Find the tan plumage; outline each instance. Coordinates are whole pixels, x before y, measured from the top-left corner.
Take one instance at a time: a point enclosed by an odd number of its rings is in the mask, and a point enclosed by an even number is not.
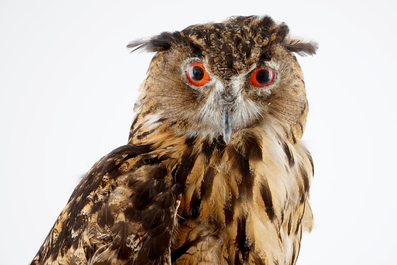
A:
[[[156,52],[149,68],[147,77],[141,87],[141,94],[135,106],[136,115],[132,124],[128,144],[115,150],[98,161],[81,181],[31,264],[281,264],[295,264],[299,251],[302,231],[312,229],[312,214],[308,199],[313,166],[311,157],[301,140],[305,126],[308,107],[302,72],[294,54],[315,54],[316,44],[290,38],[286,24],[276,25],[270,17],[232,17],[225,22],[191,26],[179,32],[163,33],[148,40],[140,40],[130,43],[129,47]]]

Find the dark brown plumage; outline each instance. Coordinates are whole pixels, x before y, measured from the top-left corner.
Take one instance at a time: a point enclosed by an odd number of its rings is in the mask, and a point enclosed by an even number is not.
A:
[[[313,163],[310,154],[301,141],[305,125],[308,108],[302,72],[293,53],[303,55],[315,53],[317,44],[289,38],[286,24],[276,25],[270,17],[234,17],[222,23],[194,25],[174,34],[166,32],[147,40],[138,40],[129,44],[129,48],[156,52],[148,70],[148,75],[141,88],[141,94],[135,106],[136,115],[132,124],[128,144],[113,151],[98,161],[80,182],[31,264],[295,264],[299,251],[302,232],[312,228],[312,213],[308,202]]]

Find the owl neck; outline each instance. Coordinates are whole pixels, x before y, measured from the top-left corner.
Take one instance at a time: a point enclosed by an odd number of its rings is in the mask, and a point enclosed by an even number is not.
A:
[[[247,204],[262,205],[269,219],[282,219],[280,212],[282,204],[275,206],[274,202],[284,202],[287,197],[289,201],[298,202],[304,195],[312,167],[310,154],[298,140],[294,139],[294,143],[290,142],[284,128],[260,126],[244,129],[234,132],[230,141],[227,145],[221,136],[205,135],[189,135],[172,129],[169,124],[162,122],[162,117],[154,117],[142,119],[138,116],[134,121],[131,130],[129,144],[139,145],[148,144],[153,145],[153,155],[169,158],[164,162],[176,184],[182,192],[182,200],[178,212],[184,219],[217,220],[218,224],[225,225],[242,216],[250,215],[246,211],[252,207],[241,207]],[[302,186],[299,191],[292,193],[293,185]],[[299,175],[303,175],[305,181],[297,184]],[[271,188],[280,192],[272,195]]]
[[[174,174],[173,178],[184,194],[181,209],[184,213],[193,217],[197,217],[202,208],[201,202],[214,191],[219,188],[213,188],[218,185],[224,185],[228,191],[224,191],[231,195],[226,200],[231,202],[240,198],[252,198],[255,175],[251,169],[255,163],[262,162],[262,140],[259,129],[250,129],[244,130],[235,135],[230,143],[226,144],[221,135],[197,135],[195,136],[180,134],[168,125],[162,123],[161,118],[156,117],[152,117],[150,122],[145,121],[137,116],[132,126],[129,139],[129,144],[141,145],[146,144],[151,144],[155,146],[153,149],[157,156],[162,156],[166,154],[170,159],[167,166]]]

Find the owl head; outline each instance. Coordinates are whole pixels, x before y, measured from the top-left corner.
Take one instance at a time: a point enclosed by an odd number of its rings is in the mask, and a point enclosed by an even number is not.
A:
[[[317,47],[316,43],[290,37],[288,27],[284,23],[276,24],[269,16],[261,17],[254,16],[242,17],[231,17],[224,22],[193,25],[177,32],[164,32],[148,39],[132,41],[127,47],[135,50],[143,50],[156,53],[151,62],[146,79],[142,84],[140,96],[135,106],[135,111],[142,114],[142,125],[158,127],[165,126],[176,134],[220,138],[228,143],[245,130],[256,127],[277,126],[289,134],[292,142],[302,136],[307,114],[307,101],[302,72],[294,54],[311,55],[315,54]]]

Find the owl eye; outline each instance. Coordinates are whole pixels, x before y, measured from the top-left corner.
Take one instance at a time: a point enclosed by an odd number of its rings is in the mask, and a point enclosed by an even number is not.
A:
[[[268,86],[273,83],[273,82],[275,78],[275,71],[272,69],[264,67],[257,67],[252,73],[250,77],[250,84],[256,87],[263,87]]]
[[[202,63],[197,61],[193,61],[195,62],[190,63],[186,71],[185,71],[187,79],[192,85],[200,87],[205,85],[210,79],[210,77],[208,73],[205,69]]]

